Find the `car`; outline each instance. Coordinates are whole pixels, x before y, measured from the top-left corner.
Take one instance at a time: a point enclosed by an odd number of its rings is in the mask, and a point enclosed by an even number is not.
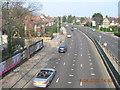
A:
[[[95,30],[96,29],[92,29],[93,33]]]
[[[67,37],[70,38],[73,36],[71,34],[67,34]]]
[[[60,53],[64,53],[68,50],[67,49],[65,45],[61,45],[60,47],[59,45],[58,52]]]
[[[74,31],[74,29],[71,29],[71,31]]]
[[[56,73],[56,70],[53,68],[43,68],[45,69],[41,69],[36,75],[33,81],[33,85],[34,87],[38,87],[45,88],[49,86],[54,77]]]
[[[78,28],[73,28],[76,30]]]

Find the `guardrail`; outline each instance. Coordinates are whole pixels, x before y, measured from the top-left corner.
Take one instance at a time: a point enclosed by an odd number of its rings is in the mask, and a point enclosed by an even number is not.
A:
[[[94,37],[92,37],[92,35],[82,31],[81,29],[81,31],[89,37],[95,45],[104,63],[108,71],[109,75],[110,75],[117,90],[120,90],[120,76],[118,71],[117,73],[117,71],[112,64],[107,56],[102,48],[97,41],[97,40],[94,39]]]

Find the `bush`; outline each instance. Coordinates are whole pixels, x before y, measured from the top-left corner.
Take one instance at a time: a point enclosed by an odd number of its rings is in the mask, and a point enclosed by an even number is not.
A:
[[[116,32],[113,34],[120,37],[120,32]]]

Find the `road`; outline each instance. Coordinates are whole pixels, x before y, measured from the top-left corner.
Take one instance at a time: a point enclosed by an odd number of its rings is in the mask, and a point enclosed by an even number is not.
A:
[[[84,32],[89,34],[90,35],[102,44],[105,42],[107,42],[107,44],[108,44],[106,48],[107,48],[118,61],[120,64],[120,60],[118,55],[120,52],[120,48],[118,47],[120,47],[119,43],[120,39],[118,38],[116,38],[111,35],[109,35],[104,32],[104,33],[96,31],[92,31],[92,29],[84,27],[77,27],[78,29],[83,31]],[[99,37],[100,35],[101,37],[102,38]]]
[[[51,67],[56,69],[57,71],[57,73],[55,77],[48,88],[114,88],[114,86],[108,73],[103,63],[101,58],[96,49],[93,43],[82,33],[78,30],[71,31],[71,27],[67,27],[67,33],[71,33],[72,34],[72,38],[66,38],[64,44],[65,45],[66,45],[68,50],[67,51],[66,53],[58,53],[57,50],[53,57],[51,58],[50,59],[47,66],[45,67]],[[23,88],[34,88],[32,84],[33,80],[33,79]]]

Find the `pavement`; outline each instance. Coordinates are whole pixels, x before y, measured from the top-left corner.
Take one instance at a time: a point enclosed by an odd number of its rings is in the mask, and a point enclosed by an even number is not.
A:
[[[32,78],[33,78],[38,71],[38,67],[40,69],[45,67],[47,65],[47,61],[49,61],[49,60],[54,54],[55,53],[54,50],[56,50],[59,45],[64,42],[65,38],[66,32],[64,28],[64,35],[59,35],[56,37],[55,37],[51,40],[46,40],[42,41],[44,42],[44,48],[41,50],[31,58],[24,63],[20,66],[15,69],[2,79],[2,88],[19,88],[24,87],[24,85],[28,83],[31,79]],[[62,40],[63,42],[61,42]]]

